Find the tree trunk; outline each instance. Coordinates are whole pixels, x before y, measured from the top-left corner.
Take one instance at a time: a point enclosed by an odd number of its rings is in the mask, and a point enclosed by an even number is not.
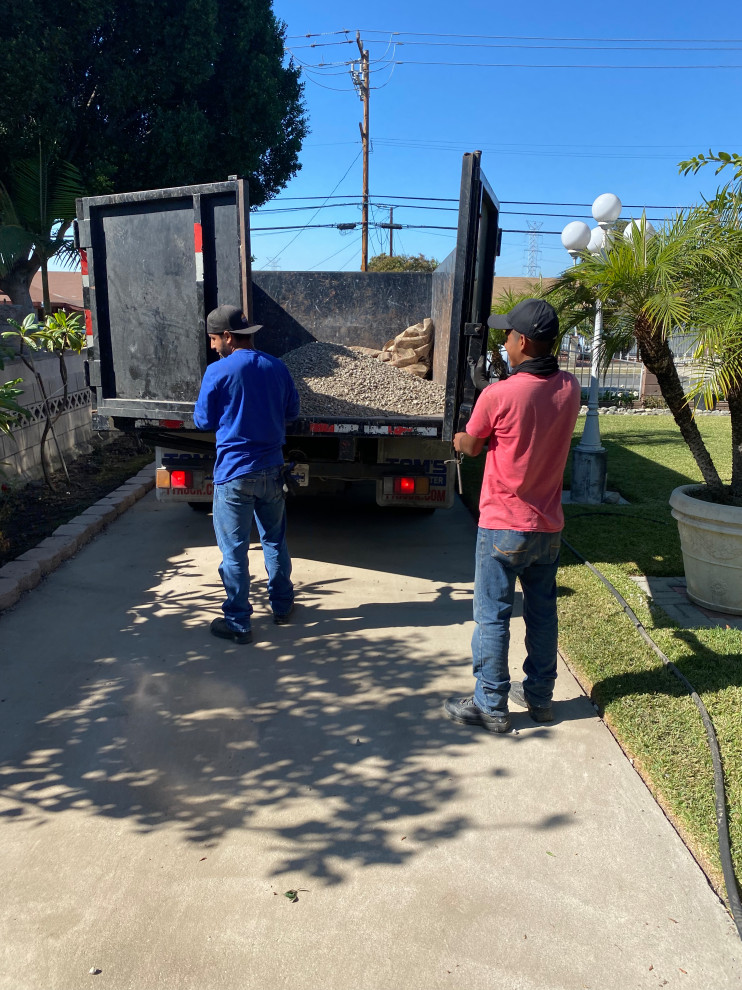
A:
[[[30,291],[30,284],[34,272],[29,272],[27,268],[19,266],[13,266],[8,274],[0,279],[0,291],[4,292],[9,297],[12,304],[22,306],[27,313],[35,313]]]
[[[742,387],[737,387],[728,391],[727,398],[730,412],[732,439],[732,468],[731,495],[742,498]]]
[[[691,409],[685,398],[669,344],[659,330],[655,329],[647,317],[641,315],[637,320],[635,326],[635,335],[642,361],[649,371],[656,376],[661,392],[700,471],[705,483],[717,497],[723,497],[723,487],[721,479],[706,448]]]
[[[42,288],[43,304],[43,316],[46,317],[51,315],[51,307],[49,287],[47,259],[42,257],[41,262]]]

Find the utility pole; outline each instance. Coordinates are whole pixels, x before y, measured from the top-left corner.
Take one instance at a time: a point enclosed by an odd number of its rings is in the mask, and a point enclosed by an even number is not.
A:
[[[393,224],[393,207],[389,206],[389,223],[379,223],[378,226],[381,229],[389,229],[389,257],[393,257],[393,229],[402,229],[402,224]]]
[[[359,124],[362,139],[363,157],[363,187],[362,210],[362,254],[361,271],[368,271],[368,234],[369,178],[369,96],[370,90],[369,67],[369,51],[364,49],[360,36],[360,32],[356,31],[356,39],[360,54],[360,71],[354,74],[354,81],[357,85],[357,89],[364,108],[364,117],[363,124]]]

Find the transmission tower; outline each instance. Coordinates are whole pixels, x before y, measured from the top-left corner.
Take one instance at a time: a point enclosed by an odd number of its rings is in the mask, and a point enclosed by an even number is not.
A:
[[[526,260],[524,264],[525,273],[530,277],[540,278],[541,274],[541,249],[540,245],[542,221],[534,221],[527,221],[529,233],[528,232],[527,253]]]

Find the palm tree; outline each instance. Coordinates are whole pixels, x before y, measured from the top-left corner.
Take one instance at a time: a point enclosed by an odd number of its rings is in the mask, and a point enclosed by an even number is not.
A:
[[[714,284],[705,285],[706,305],[710,318],[698,338],[695,356],[698,370],[688,394],[691,399],[702,395],[707,407],[719,399],[726,399],[729,406],[732,430],[732,490],[736,495],[742,493],[742,253],[739,249],[742,227],[742,183],[738,181],[719,190],[715,198],[707,203],[702,212],[718,225],[719,235],[737,246],[736,262],[722,271],[707,272],[707,279]]]
[[[608,250],[597,256],[584,254],[579,264],[565,271],[553,292],[558,310],[569,304],[576,310],[586,290],[604,304],[604,346],[600,361],[606,366],[613,354],[636,341],[642,363],[657,379],[662,394],[714,500],[725,500],[724,485],[700,434],[691,403],[678,374],[668,339],[673,332],[693,328],[700,349],[724,356],[725,376],[717,377],[717,385],[723,380],[726,393],[742,385],[742,351],[739,338],[739,268],[742,246],[739,228],[730,227],[713,207],[709,205],[680,214],[653,237],[647,239],[644,219],[633,227],[630,238],[618,237]],[[733,420],[733,443],[742,437],[742,405],[731,407]],[[742,496],[742,457],[738,456],[737,470],[732,479],[732,496]],[[737,335],[729,334],[737,319]]]
[[[40,142],[38,159],[18,161],[11,167],[4,183],[0,180],[0,289],[8,295],[12,302],[23,306],[29,313],[32,309],[30,290],[31,279],[40,268],[42,275],[43,303],[46,316],[51,312],[48,281],[48,261],[57,255],[70,262],[76,260],[76,255],[66,234],[76,214],[76,198],[83,195],[84,189],[78,169],[70,163],[44,154]]]

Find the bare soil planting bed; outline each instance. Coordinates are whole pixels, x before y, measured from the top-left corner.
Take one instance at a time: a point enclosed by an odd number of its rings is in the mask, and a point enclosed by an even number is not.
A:
[[[50,489],[43,481],[15,486],[7,474],[0,476],[0,567],[38,544],[56,529],[117,488],[153,460],[154,452],[135,437],[124,434],[115,434],[113,439],[107,440],[96,437],[91,443],[89,451],[68,462],[69,483],[62,469],[52,476],[54,490]]]

